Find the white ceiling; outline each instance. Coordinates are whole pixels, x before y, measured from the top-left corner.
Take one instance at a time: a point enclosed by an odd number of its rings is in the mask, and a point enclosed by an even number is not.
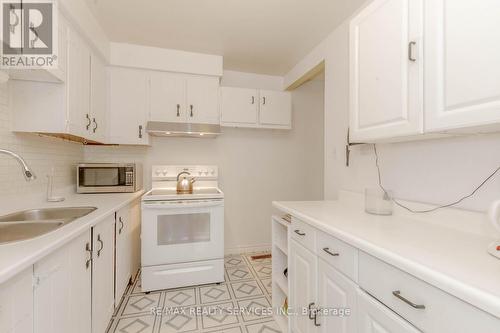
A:
[[[111,41],[122,42],[212,54],[224,55],[224,69],[275,75],[283,75],[357,8],[362,4],[365,0],[140,0],[86,0]]]

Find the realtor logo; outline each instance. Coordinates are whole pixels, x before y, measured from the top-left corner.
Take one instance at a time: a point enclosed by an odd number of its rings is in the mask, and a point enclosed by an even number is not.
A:
[[[57,67],[57,13],[55,0],[31,0],[28,2],[17,0],[1,0],[1,14],[2,20],[1,29],[2,43],[0,67],[21,69],[52,68]]]

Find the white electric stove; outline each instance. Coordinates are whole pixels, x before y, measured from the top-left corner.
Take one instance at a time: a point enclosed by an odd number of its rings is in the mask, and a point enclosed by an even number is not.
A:
[[[224,282],[224,194],[218,187],[218,168],[214,166],[163,166],[157,165],[152,167],[152,189],[142,196],[141,254],[142,258],[142,291],[148,291],[211,283]],[[196,178],[192,194],[178,194],[176,190],[177,175],[182,172],[188,172],[191,176]]]

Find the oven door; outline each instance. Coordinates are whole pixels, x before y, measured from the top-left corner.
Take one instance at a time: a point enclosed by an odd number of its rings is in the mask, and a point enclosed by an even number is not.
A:
[[[142,202],[141,247],[142,266],[148,266],[223,258],[224,254],[224,201],[220,199],[207,200],[165,201]]]

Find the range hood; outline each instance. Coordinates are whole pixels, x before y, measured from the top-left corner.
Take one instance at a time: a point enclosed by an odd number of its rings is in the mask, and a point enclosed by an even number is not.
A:
[[[186,123],[165,122],[151,121],[147,123],[146,131],[151,135],[156,136],[186,137],[215,137],[222,134],[220,125],[210,124]]]

